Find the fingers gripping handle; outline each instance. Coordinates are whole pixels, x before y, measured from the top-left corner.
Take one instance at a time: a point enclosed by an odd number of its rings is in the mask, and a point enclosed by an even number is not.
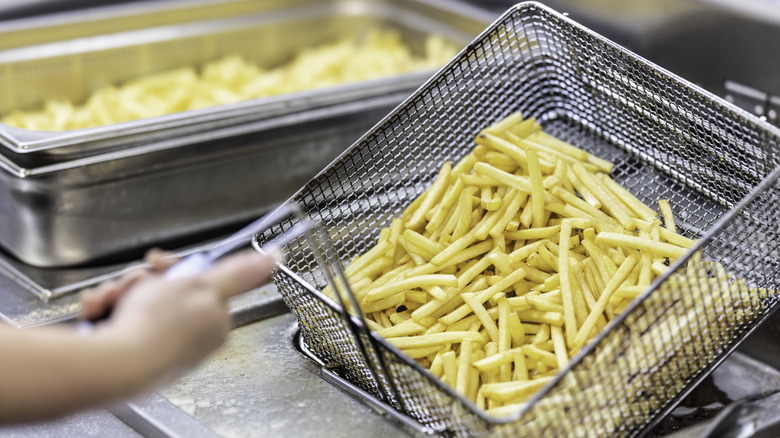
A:
[[[207,250],[193,253],[187,256],[168,268],[164,274],[164,278],[169,280],[189,277],[197,275],[203,272],[213,265],[217,260],[239,246],[247,243],[252,236],[278,223],[285,218],[293,215],[298,216],[299,222],[285,232],[269,241],[259,250],[274,257],[277,263],[281,260],[281,248],[304,234],[314,226],[314,222],[304,217],[299,207],[293,204],[287,204],[261,218]],[[81,321],[77,326],[78,334],[87,335],[93,332],[98,321]]]

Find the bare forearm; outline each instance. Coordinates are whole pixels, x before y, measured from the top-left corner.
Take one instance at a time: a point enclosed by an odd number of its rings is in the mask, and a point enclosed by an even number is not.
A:
[[[143,347],[131,338],[119,336],[106,332],[84,337],[78,335],[69,327],[51,327],[23,330],[0,326],[0,423],[18,422],[43,419],[64,414],[75,410],[93,407],[118,398],[132,395],[154,378],[155,364],[142,353]]]
[[[87,305],[85,317],[94,316],[109,307],[113,308],[112,317],[89,337],[78,336],[71,327],[47,327],[25,330],[17,330],[0,324],[0,423],[19,422],[43,419],[99,405],[136,394],[181,374],[194,366],[223,343],[230,329],[227,298],[258,286],[268,278],[275,264],[273,257],[247,251],[229,257],[197,276],[168,280],[153,271],[136,272],[125,276],[117,283],[105,283],[94,291],[97,298],[114,296],[98,306]]]

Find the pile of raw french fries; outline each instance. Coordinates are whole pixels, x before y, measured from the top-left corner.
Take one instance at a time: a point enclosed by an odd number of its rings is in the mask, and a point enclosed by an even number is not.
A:
[[[612,164],[545,133],[536,121],[516,113],[479,132],[474,150],[455,165],[445,162],[430,188],[416,199],[391,226],[381,231],[377,244],[350,262],[345,272],[371,328],[488,413],[503,416],[517,411],[529,397],[569,364],[570,359],[696,242],[677,233],[669,202],[658,200],[661,216],[610,178]],[[706,281],[747,291],[721,271],[719,277],[704,276]],[[643,345],[641,355],[663,350],[663,346]],[[660,328],[672,331],[677,325]],[[701,305],[713,307],[713,301]]]
[[[458,49],[438,35],[428,35],[425,44],[425,54],[417,57],[404,42],[399,31],[375,28],[359,40],[348,38],[303,49],[288,62],[267,70],[237,55],[228,55],[197,68],[189,66],[144,76],[123,84],[105,86],[95,91],[81,104],[60,100],[48,100],[40,110],[14,111],[2,117],[2,123],[23,129],[53,131],[80,129],[157,116],[183,111],[359,81],[392,76],[419,70],[438,68],[456,55]]]

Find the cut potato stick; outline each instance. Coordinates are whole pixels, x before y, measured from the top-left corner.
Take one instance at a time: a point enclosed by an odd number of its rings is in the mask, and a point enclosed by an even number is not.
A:
[[[456,385],[455,387],[457,392],[463,395],[466,395],[469,385],[470,370],[472,361],[472,354],[473,342],[465,339],[461,345],[460,354],[458,358],[458,365]]]
[[[657,218],[656,212],[640,201],[632,194],[627,190],[613,180],[606,174],[601,174],[601,180],[604,184],[614,195],[625,203],[632,211],[636,213],[638,217],[647,221],[651,221]]]
[[[595,196],[591,190],[574,171],[572,167],[569,167],[568,174],[567,176],[569,180],[585,202],[595,209],[600,210],[602,206],[601,201]]]
[[[636,249],[649,252],[658,256],[671,258],[675,259],[684,256],[688,250],[675,245],[660,242],[656,242],[638,237],[615,233],[599,233],[596,237],[596,243],[606,245],[614,245],[622,247]]]
[[[407,222],[407,226],[410,228],[415,228],[419,226],[423,220],[425,214],[440,198],[442,196],[448,182],[451,169],[450,163],[446,162],[442,167],[437,176],[432,186],[428,191],[428,194],[415,212]]]
[[[577,333],[577,324],[574,306],[574,299],[572,294],[569,273],[568,245],[562,245],[559,251],[559,267],[558,271],[560,279],[561,292],[563,303],[564,317],[566,328],[566,337],[568,345],[574,345],[575,337]],[[571,232],[571,222],[565,219],[561,224],[560,241],[566,241],[570,238]]]
[[[510,288],[514,283],[523,279],[526,275],[526,271],[522,269],[518,269],[499,282],[479,293],[474,297],[478,302],[482,303],[490,298],[494,295]],[[451,313],[441,318],[442,322],[447,325],[450,325],[465,317],[470,313],[469,306],[464,304]]]
[[[660,199],[658,202],[659,208],[664,221],[665,228],[671,232],[676,234],[676,227],[673,213],[670,205],[668,201],[664,199]]]
[[[506,130],[522,138],[528,136],[533,133],[541,130],[541,126],[536,122],[535,118],[529,117],[516,125]]]
[[[479,332],[467,331],[447,332],[410,337],[400,337],[387,339],[389,342],[398,348],[404,349],[411,348],[421,348],[439,345],[461,343],[467,340],[482,343],[486,341]]]
[[[490,316],[480,301],[476,297],[475,293],[461,294],[465,303],[470,307],[472,312],[474,313],[485,328],[492,342],[498,342],[499,338],[499,331],[494,320]]]
[[[425,226],[425,230],[431,232],[437,229],[441,228],[447,216],[447,214],[455,205],[464,189],[464,184],[461,178],[455,178],[453,184],[448,189],[441,203],[439,203],[434,211],[434,213],[429,221]]]
[[[450,350],[443,354],[442,355],[443,380],[451,386],[454,387],[457,385],[457,368],[456,353]]]
[[[431,259],[432,264],[441,266],[450,258],[454,257],[458,252],[465,249],[477,240],[476,239],[474,231],[472,230],[462,237],[451,243],[448,247]]]
[[[560,225],[553,226],[533,228],[514,231],[509,231],[505,232],[505,237],[514,240],[521,240],[542,239],[551,237],[554,235],[559,234],[560,230]]]
[[[489,164],[482,162],[477,162],[474,167],[474,172],[478,175],[482,175],[492,179],[501,184],[514,188],[519,191],[530,195],[532,191],[530,180],[527,178],[511,174],[495,168]]]
[[[542,131],[539,131],[534,134],[530,139],[558,151],[563,154],[567,155],[580,161],[587,161],[589,154],[583,150],[575,147],[556,138],[549,135]]]
[[[636,263],[638,259],[635,255],[631,255],[623,262],[609,282],[600,296],[595,307],[589,314],[585,322],[579,330],[574,341],[573,346],[580,347],[584,345],[595,325],[599,315],[604,311],[612,295],[618,288],[625,279]]]
[[[545,190],[542,179],[542,173],[536,153],[534,150],[528,150],[527,154],[528,162],[528,169],[531,188],[532,218],[532,224],[533,228],[540,228],[544,226],[544,220]]]
[[[510,129],[523,121],[523,116],[521,112],[515,112],[492,124],[481,132],[497,135],[506,131]]]
[[[574,173],[582,182],[604,206],[612,215],[625,229],[630,230],[634,228],[635,224],[626,211],[621,208],[618,201],[611,192],[610,192],[579,163],[577,163],[572,166]]]
[[[552,377],[548,377],[526,382],[512,382],[500,383],[484,384],[481,389],[484,396],[505,402],[511,400],[524,399],[538,390],[551,381]]]
[[[427,286],[443,286],[454,287],[458,284],[457,279],[454,275],[448,274],[432,274],[428,275],[421,275],[415,276],[381,286],[371,290],[366,294],[365,299],[368,303],[388,297],[401,292]]]

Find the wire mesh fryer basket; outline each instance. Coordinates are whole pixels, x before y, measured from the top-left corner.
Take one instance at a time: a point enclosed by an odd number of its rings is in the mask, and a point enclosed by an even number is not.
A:
[[[483,127],[516,111],[537,119],[547,132],[614,163],[613,178],[648,205],[663,197],[676,208],[680,233],[701,241],[574,359],[568,368],[538,394],[515,417],[498,419],[485,414],[373,332],[377,356],[367,359],[360,353],[361,335],[350,331],[337,305],[319,291],[328,283],[304,240],[289,245],[286,266],[277,271],[274,279],[288,306],[296,313],[304,343],[323,363],[338,363],[343,376],[376,397],[392,394],[386,402],[430,429],[451,436],[637,436],[665,412],[775,308],[780,268],[780,205],[779,130],[642,59],[539,4],[530,1],[510,9],[435,76],[290,199],[325,227],[341,260],[347,261],[373,245],[380,231],[431,184],[444,161],[456,162],[472,149],[474,135]],[[258,245],[272,234],[292,225],[292,221],[255,238]],[[727,271],[728,283],[714,281],[718,265]],[[375,373],[379,359],[387,373]]]

